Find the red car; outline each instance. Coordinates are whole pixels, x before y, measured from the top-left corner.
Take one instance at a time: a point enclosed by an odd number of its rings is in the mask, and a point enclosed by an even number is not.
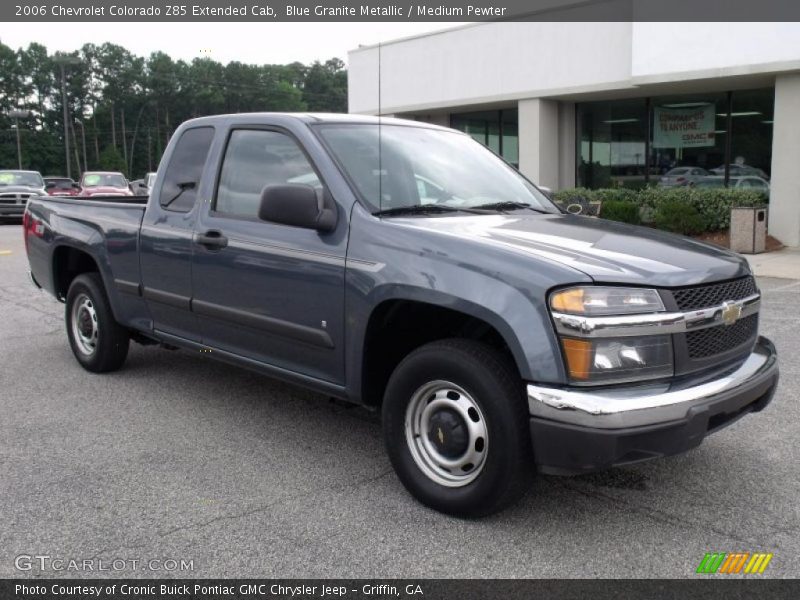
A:
[[[95,171],[84,173],[81,179],[80,186],[81,186],[80,195],[85,197],[98,196],[132,196],[134,195],[125,176],[119,172],[108,172]]]
[[[44,177],[45,187],[48,195],[53,196],[77,196],[80,192],[80,185],[70,178],[57,176]]]

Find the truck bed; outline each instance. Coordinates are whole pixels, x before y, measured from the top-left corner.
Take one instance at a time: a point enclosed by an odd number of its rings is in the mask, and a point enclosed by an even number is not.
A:
[[[58,297],[63,297],[66,291],[60,288],[57,274],[67,268],[61,260],[70,260],[70,252],[77,251],[90,255],[96,263],[110,295],[117,294],[115,282],[126,282],[138,286],[140,279],[138,252],[139,244],[139,233],[148,197],[131,197],[109,196],[88,198],[76,197],[40,197],[30,199],[27,208],[28,218],[26,236],[32,276],[38,285]],[[115,306],[126,306],[124,301]]]

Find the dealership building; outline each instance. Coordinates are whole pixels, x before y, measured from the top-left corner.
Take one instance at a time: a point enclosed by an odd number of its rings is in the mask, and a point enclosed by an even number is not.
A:
[[[572,187],[637,187],[658,182],[663,174],[676,167],[700,168],[737,186],[759,185],[753,178],[736,177],[752,173],[769,182],[770,204],[769,232],[789,246],[800,246],[800,23],[511,22],[481,23],[355,49],[349,53],[349,111],[356,113],[392,115],[461,129],[494,150],[536,182],[555,190]]]

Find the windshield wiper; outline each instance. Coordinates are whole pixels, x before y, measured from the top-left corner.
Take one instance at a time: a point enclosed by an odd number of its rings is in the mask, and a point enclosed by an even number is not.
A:
[[[419,205],[411,205],[388,208],[371,213],[376,216],[392,216],[421,214],[438,213],[467,212],[477,214],[485,214],[485,211],[479,210],[474,210],[472,207],[468,208],[464,208],[435,204],[423,204]]]
[[[539,208],[533,206],[523,202],[502,201],[500,202],[488,203],[470,207],[472,208],[482,210],[495,210],[500,211],[518,209],[527,209],[544,214],[549,214],[549,211]]]

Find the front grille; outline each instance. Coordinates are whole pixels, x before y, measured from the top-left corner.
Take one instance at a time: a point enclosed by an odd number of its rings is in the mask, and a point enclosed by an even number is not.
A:
[[[683,311],[688,311],[718,306],[726,301],[742,299],[757,293],[757,288],[753,277],[750,276],[731,281],[673,290],[672,293],[679,309]]]
[[[752,341],[757,332],[758,326],[758,313],[743,318],[732,325],[721,325],[687,333],[686,338],[689,357],[693,359],[700,359],[727,352]]]
[[[12,205],[19,204],[25,204],[27,200],[32,195],[28,193],[2,193],[0,196],[0,204]]]

